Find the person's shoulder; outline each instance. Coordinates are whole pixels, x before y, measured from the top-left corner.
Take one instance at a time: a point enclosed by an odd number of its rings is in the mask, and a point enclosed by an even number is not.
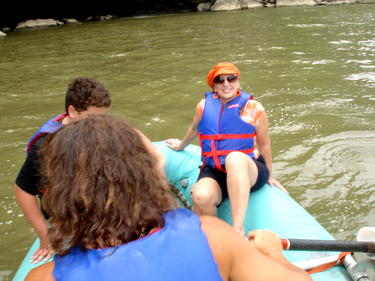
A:
[[[205,99],[203,99],[197,104],[196,109],[196,110],[199,114],[199,115],[201,119],[205,106]]]
[[[51,136],[51,133],[44,133],[36,140],[35,144],[37,144],[37,146],[41,146],[45,141],[50,134]]]
[[[45,141],[46,141],[47,137],[51,134],[49,133],[43,133],[32,145],[30,148],[30,149],[29,153],[32,152],[38,151]]]
[[[198,102],[197,107],[202,107],[203,106],[204,108],[205,103],[205,99],[201,99],[199,103]]]
[[[27,281],[55,281],[55,279],[52,274],[54,269],[54,261],[50,261],[33,269],[29,272],[24,280]]]
[[[247,101],[247,105],[248,104],[259,106],[263,106],[262,105],[259,101],[255,100],[248,99],[250,100]]]
[[[43,144],[46,140],[49,134],[51,133],[46,133],[41,136],[34,142],[30,148],[29,153],[28,151],[27,159],[30,161],[35,161],[40,158],[39,157],[38,153]]]
[[[248,100],[243,109],[241,113],[241,117],[244,121],[254,125],[256,125],[261,115],[265,110],[263,106],[257,101],[253,100]]]
[[[210,216],[200,216],[201,224],[201,229],[205,232],[207,236],[209,241],[211,240],[212,242],[217,243],[231,244],[240,238],[244,240],[229,224],[220,219],[216,217]]]
[[[251,112],[261,113],[261,112],[265,110],[265,109],[261,103],[255,100],[248,100],[244,108],[244,111]]]

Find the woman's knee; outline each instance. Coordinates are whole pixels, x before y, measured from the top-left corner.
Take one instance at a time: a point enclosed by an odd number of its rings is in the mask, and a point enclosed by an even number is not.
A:
[[[228,167],[232,167],[239,166],[244,167],[247,165],[252,164],[249,162],[253,160],[247,155],[241,152],[236,151],[232,151],[234,152],[229,153],[226,158],[225,163],[226,168]]]
[[[211,205],[217,205],[220,203],[221,195],[219,191],[218,192],[218,187],[205,184],[200,184],[198,183],[194,189],[193,192],[192,196],[193,204],[196,205],[200,206]]]

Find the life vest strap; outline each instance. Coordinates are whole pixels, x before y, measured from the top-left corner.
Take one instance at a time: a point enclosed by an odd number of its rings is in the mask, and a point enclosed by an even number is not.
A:
[[[26,149],[27,153],[29,152],[32,146],[36,141],[37,140],[44,134],[46,133],[42,132],[38,134],[33,138],[33,139],[28,145]]]
[[[215,144],[213,139],[211,142],[211,150],[213,157],[215,165],[216,168],[221,171],[226,173],[227,172],[223,169],[222,169],[219,158],[218,157],[218,151],[216,149]]]
[[[241,152],[245,154],[249,154],[253,152],[255,149],[255,147],[252,148],[243,150],[215,150],[215,154],[218,156],[225,156],[232,152],[236,151]],[[210,152],[203,152],[202,155],[208,157],[214,157],[214,153],[212,151]]]
[[[344,265],[345,256],[354,253],[348,252],[343,252],[341,253],[340,253],[337,259],[333,261],[316,267],[307,271],[310,275],[312,274],[321,272],[329,269],[335,266],[339,260],[341,265]]]
[[[214,141],[229,139],[242,139],[253,138],[257,135],[255,133],[249,134],[222,134],[208,135],[204,135],[200,133],[198,137],[202,140],[216,140]]]
[[[221,171],[226,173],[226,170],[222,169],[219,158],[219,156],[224,156],[229,154],[232,152],[236,151],[241,152],[245,154],[249,154],[253,152],[255,149],[254,145],[251,149],[239,150],[216,150],[216,149],[214,141],[213,139],[211,142],[211,152],[202,152],[202,155],[207,157],[204,159],[206,160],[208,156],[209,157],[213,157],[215,165],[216,168]]]
[[[215,141],[229,139],[246,139],[253,138],[257,135],[255,133],[249,134],[222,134],[208,135],[204,135],[201,133],[199,133],[200,147],[201,145],[202,153],[202,157],[206,156],[203,163],[201,170],[203,169],[204,164],[206,161],[208,157],[213,157],[214,162],[217,169],[223,172],[227,172],[221,167],[219,156],[225,156],[232,152],[237,151],[241,152],[245,154],[249,154],[253,152],[255,149],[254,145],[252,148],[243,150],[216,150]],[[202,140],[211,140],[211,151],[205,152],[203,152],[203,149]]]

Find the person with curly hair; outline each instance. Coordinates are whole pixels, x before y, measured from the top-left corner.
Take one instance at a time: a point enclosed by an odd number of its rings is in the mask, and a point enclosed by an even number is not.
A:
[[[272,168],[271,142],[268,133],[268,118],[264,108],[259,102],[255,101],[251,95],[240,90],[240,72],[234,64],[227,62],[216,65],[207,75],[207,84],[214,90],[205,94],[206,98],[201,100],[197,105],[193,122],[182,141],[178,139],[167,139],[166,142],[168,146],[177,151],[182,150],[198,137],[202,151],[202,167],[192,194],[193,206],[195,212],[199,215],[217,215],[217,208],[223,200],[230,197],[233,228],[245,236],[243,224],[245,217],[250,193],[259,189],[268,182],[270,186],[276,186],[287,193],[286,189],[273,177]],[[256,142],[261,154],[259,156],[255,148]]]
[[[92,115],[101,115],[106,114],[108,108],[111,104],[111,98],[110,94],[107,90],[100,82],[93,78],[87,77],[79,77],[71,82],[68,87],[65,97],[65,113],[59,115],[49,120],[33,135],[28,144],[26,150],[27,156],[21,169],[15,181],[14,188],[16,197],[21,208],[25,215],[37,234],[40,240],[40,246],[32,256],[30,262],[37,263],[43,259],[46,261],[51,258],[54,252],[51,248],[47,238],[48,225],[45,220],[49,218],[42,208],[40,210],[37,197],[42,201],[45,190],[40,188],[39,161],[38,151],[45,140],[48,134],[52,133],[64,126],[76,121],[84,119]],[[164,157],[141,132],[138,132],[145,142],[157,157]]]
[[[52,247],[57,253],[52,261],[31,270],[25,280],[51,281],[120,280],[291,280],[312,280],[307,273],[288,262],[283,255],[280,237],[268,230],[250,232],[252,244],[247,241],[222,220],[208,216],[199,217],[188,209],[177,209],[166,180],[158,168],[157,159],[153,157],[140,136],[127,122],[117,117],[116,116],[91,116],[86,119],[70,124],[48,137],[41,150],[43,183],[46,190],[42,204],[49,217],[50,229],[48,235]]]

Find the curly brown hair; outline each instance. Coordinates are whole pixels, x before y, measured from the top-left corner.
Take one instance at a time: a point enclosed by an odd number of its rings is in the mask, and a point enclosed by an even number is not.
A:
[[[48,137],[40,152],[43,159],[41,172],[44,177],[43,185],[46,189],[43,200],[43,207],[50,217],[49,237],[52,248],[61,255],[66,255],[74,245],[79,245],[83,250],[117,246],[147,235],[150,230],[165,226],[161,214],[173,208],[174,202],[170,194],[166,180],[155,167],[154,160],[142,141],[138,133],[126,121],[114,116],[91,116],[86,119],[69,124]]]
[[[89,106],[102,107],[108,108],[111,104],[111,99],[110,94],[104,86],[100,82],[93,78],[87,77],[79,77],[74,80],[69,84],[65,99],[65,109],[68,113],[68,108],[71,104],[79,112],[86,111]]]

